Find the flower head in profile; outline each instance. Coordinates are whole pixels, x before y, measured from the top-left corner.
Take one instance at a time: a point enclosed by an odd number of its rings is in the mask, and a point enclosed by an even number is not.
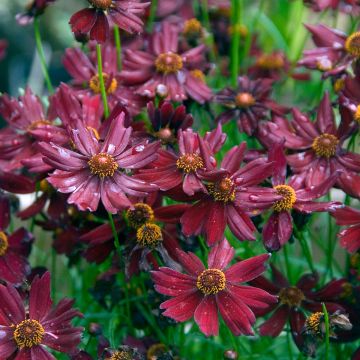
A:
[[[152,278],[155,284],[155,288],[159,293],[173,297],[161,304],[160,308],[164,310],[163,314],[177,321],[184,322],[193,317],[201,330],[206,336],[218,335],[219,327],[218,311],[234,335],[244,334],[249,335],[253,334],[252,326],[256,320],[253,310],[266,308],[277,301],[276,297],[259,288],[241,285],[241,283],[247,282],[257,277],[265,271],[265,262],[269,258],[268,254],[259,255],[237,263],[228,267],[234,256],[235,251],[229,244],[225,238],[210,250],[207,269],[195,254],[177,250],[179,261],[187,273],[184,274],[163,266],[157,271],[152,271]]]
[[[42,15],[47,7],[52,3],[56,1],[54,0],[31,0],[26,7],[25,11],[16,15],[16,21],[17,21],[19,25],[27,25],[33,22],[35,17]]]
[[[95,40],[99,43],[103,43],[110,38],[110,23],[117,24],[119,28],[131,33],[135,32],[139,33],[143,31],[143,23],[140,17],[144,14],[145,10],[149,5],[151,3],[138,0],[89,0],[91,7],[83,9],[75,13],[71,18],[69,22],[74,33],[84,35],[89,34],[91,40]]]
[[[0,329],[2,336],[0,340],[0,353],[2,359],[8,359],[14,356],[19,359],[39,360],[40,359],[55,360],[55,358],[46,348],[69,354],[75,352],[77,346],[80,342],[83,329],[78,327],[74,327],[70,324],[72,319],[82,315],[77,310],[72,309],[73,301],[68,299],[62,299],[54,308],[50,295],[50,275],[48,271],[41,277],[37,277],[33,280],[29,294],[29,303],[26,307],[18,291],[11,285],[0,285]]]
[[[133,146],[131,144],[131,137],[132,129],[123,127],[125,113],[115,117],[110,115],[111,126],[103,142],[99,142],[92,131],[85,127],[82,122],[78,121],[76,128],[71,130],[70,136],[74,146],[74,150],[70,150],[52,143],[40,143],[39,147],[44,157],[44,161],[56,169],[47,179],[49,183],[61,192],[71,193],[68,199],[68,203],[77,205],[80,210],[86,210],[95,211],[98,207],[100,200],[108,212],[115,213],[119,210],[128,208],[133,206],[127,195],[143,197],[148,193],[157,189],[157,185],[149,184],[130,175],[132,171],[143,167],[156,159],[156,152],[159,146],[156,142],[151,144],[139,143]]]

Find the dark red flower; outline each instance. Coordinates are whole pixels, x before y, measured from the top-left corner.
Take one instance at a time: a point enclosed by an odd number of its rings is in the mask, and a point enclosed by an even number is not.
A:
[[[62,299],[55,308],[52,308],[52,301],[50,297],[50,275],[47,271],[40,279],[37,275],[32,283],[29,295],[29,308],[25,307],[18,291],[11,285],[0,285],[0,328],[2,336],[0,340],[0,355],[2,359],[8,359],[15,355],[17,359],[40,360],[38,359],[55,360],[55,357],[45,348],[48,347],[57,351],[70,354],[75,351],[77,346],[81,340],[82,328],[72,326],[71,321],[73,318],[81,315],[77,310],[72,309],[73,301],[68,299]]]
[[[313,11],[318,12],[329,10],[340,11],[357,17],[360,13],[360,5],[358,0],[304,0],[304,4],[310,6]]]
[[[72,193],[68,199],[68,204],[74,204],[81,210],[95,211],[98,207],[100,199],[108,212],[115,213],[121,209],[133,207],[126,195],[137,196],[142,196],[157,189],[156,185],[146,183],[130,175],[129,172],[143,167],[157,158],[156,151],[160,144],[156,143],[148,144],[142,143],[131,146],[130,141],[132,129],[123,127],[125,114],[122,113],[113,120],[104,142],[100,143],[92,131],[87,129],[82,122],[78,121],[76,128],[72,129],[70,136],[77,151],[70,150],[52,143],[39,142],[39,147],[44,156],[44,161],[56,169],[46,180],[61,192]],[[128,175],[120,170],[125,169]]]
[[[351,134],[352,129],[349,127],[349,123],[345,118],[337,128],[328,93],[322,100],[318,109],[316,121],[312,122],[309,117],[302,113],[297,109],[293,109],[293,120],[289,121],[283,118],[275,117],[273,122],[264,123],[259,133],[259,139],[270,147],[273,142],[284,141],[284,146],[293,153],[287,156],[287,161],[297,178],[296,181],[306,187],[318,186],[331,176],[337,171],[341,172],[335,184],[347,193],[353,196],[360,197],[360,178],[358,174],[360,171],[360,155],[349,151],[343,148],[343,143]]]
[[[120,75],[125,84],[138,86],[136,93],[143,96],[153,98],[158,94],[164,98],[178,102],[186,99],[189,97],[202,104],[213,96],[210,89],[205,83],[203,74],[198,70],[202,70],[205,63],[205,46],[201,45],[179,54],[179,29],[175,26],[167,22],[163,22],[161,28],[154,32],[149,41],[149,46],[144,51],[127,49],[124,54],[123,66],[123,70]]]
[[[26,7],[26,11],[22,13],[17,14],[16,17],[16,21],[17,21],[19,25],[27,25],[33,22],[34,18],[44,13],[44,12],[48,5],[56,1],[54,0],[31,0]]]
[[[269,98],[272,87],[273,81],[272,79],[263,79],[251,80],[245,76],[238,79],[238,89],[225,88],[216,95],[214,100],[218,103],[230,108],[219,116],[217,120],[222,123],[226,123],[232,119],[236,119],[240,131],[251,135],[257,131],[259,121],[266,118],[267,113],[270,111],[274,112],[279,115],[284,114],[287,110],[287,109],[277,104]]]
[[[208,258],[208,269],[206,269],[199,258],[194,254],[177,250],[179,260],[187,274],[181,273],[170,268],[162,267],[157,271],[152,271],[152,278],[155,284],[155,289],[161,294],[174,297],[162,303],[159,308],[166,310],[162,314],[182,323],[193,317],[201,330],[206,336],[217,335],[219,330],[218,311],[233,334],[238,335],[242,334],[249,335],[253,334],[252,326],[256,320],[253,309],[263,309],[276,302],[276,297],[259,288],[238,284],[247,282],[257,277],[265,271],[265,261],[269,258],[268,254],[259,255],[237,263],[227,268],[234,256],[235,252],[226,239],[224,239],[211,249]]]
[[[90,34],[90,39],[102,43],[109,39],[110,35],[110,29],[109,22],[117,25],[122,29],[131,33],[135,32],[140,33],[143,29],[143,23],[139,16],[143,15],[145,10],[149,6],[149,2],[144,3],[140,0],[88,0],[92,7],[80,10],[73,15],[72,16],[69,22],[74,33],[85,35],[86,34]]]

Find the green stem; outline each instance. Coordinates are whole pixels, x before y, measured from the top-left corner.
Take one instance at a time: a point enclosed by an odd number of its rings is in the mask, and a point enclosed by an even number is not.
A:
[[[283,248],[284,257],[286,269],[287,275],[288,278],[290,283],[292,283],[292,275],[291,268],[289,260],[288,253],[287,244],[285,244]]]
[[[327,269],[326,276],[329,272],[332,279],[333,275],[332,262],[333,257],[333,253],[335,248],[335,244],[333,240],[332,221],[332,218],[329,214],[328,217],[328,240],[327,259]],[[331,201],[331,197],[330,194],[326,197],[328,197],[328,201]]]
[[[201,8],[202,20],[208,34],[206,40],[206,45],[208,45],[210,49],[210,59],[212,62],[216,62],[216,57],[214,49],[214,41],[211,29],[210,19],[209,17],[208,0],[201,0]]]
[[[241,24],[241,1],[237,0],[232,0],[232,6],[231,8],[233,16],[233,20],[232,27],[233,31],[231,45],[231,82],[233,87],[236,87],[239,69],[240,59],[240,55],[239,51],[240,45],[240,33],[238,29]]]
[[[34,31],[37,50],[39,57],[43,74],[49,93],[53,93],[54,91],[48,71],[44,52],[42,44],[41,36],[39,26],[39,21],[37,17],[35,17],[34,22]]]
[[[98,73],[100,85],[102,101],[103,101],[104,111],[105,118],[109,117],[109,110],[106,92],[103,74],[102,65],[102,59],[101,46],[100,44],[96,44],[96,49],[98,65]]]
[[[158,0],[152,0],[151,2],[150,15],[149,13],[148,24],[148,32],[152,32],[153,27],[154,25],[154,21],[156,16],[156,12],[157,8]]]
[[[294,228],[295,232],[295,236],[297,237],[299,241],[306,259],[310,269],[314,274],[315,272],[315,266],[314,268],[312,257],[307,241],[304,236],[302,231],[298,231],[300,230]]]
[[[121,48],[121,44],[120,31],[118,26],[116,24],[114,27],[114,34],[116,49],[117,58],[117,62],[118,70],[121,71],[122,69],[122,64],[121,53],[122,49]]]
[[[54,248],[52,248],[51,251],[52,251],[51,256],[51,296],[54,303],[56,303],[56,278],[57,280],[56,273],[56,262],[57,258],[56,256],[56,252]]]
[[[329,332],[330,334],[329,323],[329,316],[326,307],[324,303],[322,303],[322,309],[324,314],[325,326],[325,360],[327,360],[329,359],[330,347],[330,339]]]
[[[109,221],[110,223],[114,238],[114,244],[117,251],[121,250],[120,249],[120,245],[118,236],[117,232],[113,218],[112,214],[109,211],[108,213]]]

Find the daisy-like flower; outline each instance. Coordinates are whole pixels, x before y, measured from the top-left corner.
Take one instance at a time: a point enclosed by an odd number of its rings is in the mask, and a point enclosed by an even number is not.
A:
[[[299,66],[303,66],[307,68],[319,70],[323,73],[323,77],[333,76],[345,71],[349,67],[352,62],[360,57],[360,32],[358,31],[348,35],[336,29],[330,28],[324,25],[321,24],[317,25],[305,25],[307,30],[311,32],[313,40],[317,48],[304,51],[302,59],[298,63]]]
[[[91,39],[103,44],[110,36],[110,27],[109,22],[117,25],[122,29],[131,33],[136,32],[140,33],[143,29],[143,23],[139,16],[142,16],[150,3],[139,0],[89,0],[91,7],[76,12],[71,18],[69,22],[74,33],[84,35],[89,34]]]
[[[273,142],[278,142],[285,141],[283,146],[293,152],[287,157],[287,161],[297,178],[297,182],[308,188],[319,185],[334,174],[338,169],[341,173],[335,184],[344,191],[352,196],[360,197],[360,178],[358,174],[360,171],[360,155],[346,150],[342,146],[345,140],[351,135],[348,121],[342,121],[337,129],[333,112],[328,94],[325,94],[318,108],[316,121],[312,122],[309,117],[301,113],[298,109],[293,109],[293,120],[289,121],[283,118],[275,117],[273,122],[264,123],[259,133],[259,139],[270,147]]]
[[[215,102],[224,105],[230,109],[220,115],[217,120],[222,123],[226,123],[232,119],[236,119],[240,131],[251,135],[257,131],[259,121],[265,118],[268,112],[272,111],[276,114],[281,115],[288,111],[283,107],[277,104],[269,98],[273,82],[273,79],[263,79],[251,80],[246,76],[238,78],[238,89],[225,88],[214,97]]]
[[[73,301],[69,299],[62,299],[57,306],[52,308],[53,303],[50,297],[50,275],[48,271],[40,279],[37,275],[32,283],[29,295],[29,304],[25,307],[21,297],[17,290],[11,285],[0,285],[0,331],[2,335],[0,341],[0,357],[3,359],[11,359],[15,356],[16,359],[38,360],[40,359],[53,360],[57,359],[47,350],[46,346],[57,351],[69,354],[75,351],[77,346],[80,342],[83,329],[78,327],[74,327],[70,324],[72,319],[82,315],[77,310],[72,309]]]
[[[336,209],[330,214],[336,219],[336,223],[341,226],[349,226],[343,230],[338,233],[338,237],[340,240],[340,245],[344,248],[348,250],[349,252],[354,253],[360,249],[360,211],[356,209],[349,207],[345,207]]]
[[[152,271],[152,278],[155,284],[155,289],[161,294],[174,297],[162,303],[159,308],[166,310],[162,314],[182,323],[193,317],[201,330],[206,336],[218,335],[219,326],[218,311],[234,335],[244,334],[249,335],[253,334],[252,326],[256,320],[253,310],[266,308],[277,301],[276,297],[261,289],[256,287],[240,285],[257,277],[265,271],[265,262],[269,258],[268,254],[259,255],[237,263],[228,267],[234,256],[235,251],[229,244],[226,239],[224,239],[211,249],[208,258],[208,268],[206,269],[200,259],[193,253],[186,253],[178,249],[177,251],[179,260],[187,274],[181,273],[166,267],[162,267],[157,271]]]
[[[96,211],[100,200],[108,212],[114,213],[133,206],[126,195],[144,197],[149,192],[156,190],[157,186],[153,184],[149,184],[130,175],[131,170],[142,168],[157,158],[156,152],[160,144],[155,142],[151,144],[139,143],[131,147],[131,128],[125,128],[123,124],[125,116],[123,112],[119,116],[113,118],[108,132],[103,142],[99,142],[92,131],[86,128],[82,122],[78,121],[76,128],[71,130],[70,136],[76,151],[65,148],[52,143],[40,142],[39,147],[44,157],[44,161],[56,169],[47,179],[49,183],[61,192],[71,193],[68,199],[68,204],[75,204],[81,210]]]
[[[314,200],[327,194],[330,189],[336,181],[339,175],[335,172],[320,184],[312,188],[304,189],[299,184],[296,177],[291,178],[286,183],[286,169],[287,163],[282,144],[274,144],[269,151],[269,161],[273,162],[274,166],[274,174],[272,178],[272,184],[277,193],[283,197],[275,202],[272,207],[273,211],[264,226],[262,232],[264,245],[268,251],[277,251],[289,240],[293,230],[293,222],[291,214],[292,210],[306,214],[314,212],[319,212],[333,210],[338,207],[343,207],[341,203],[333,201],[329,202],[315,202]]]
[[[257,186],[273,173],[273,164],[261,158],[251,161],[244,166],[240,167],[246,151],[246,143],[242,143],[241,145],[233,147],[224,157],[219,171],[213,170],[202,176],[209,182],[206,184],[207,194],[201,194],[201,199],[189,208],[181,218],[182,230],[186,236],[195,235],[202,233],[206,235],[207,243],[211,246],[222,239],[226,226],[228,225],[233,234],[240,240],[255,240],[254,233],[256,229],[249,216],[257,214],[261,211],[271,207],[274,202],[282,199],[282,196],[277,194],[275,189]],[[211,169],[212,165],[207,157],[203,155],[203,159],[208,162],[206,168]]]
[[[123,70],[120,75],[125,84],[138,86],[136,93],[143,96],[154,98],[157,93],[167,100],[178,101],[183,101],[189,97],[202,104],[207,101],[212,97],[211,91],[204,81],[204,76],[201,71],[205,63],[205,46],[201,45],[191,49],[183,53],[179,53],[179,28],[167,22],[163,22],[161,28],[151,36],[148,48],[142,51],[127,49],[124,54],[123,66]]]

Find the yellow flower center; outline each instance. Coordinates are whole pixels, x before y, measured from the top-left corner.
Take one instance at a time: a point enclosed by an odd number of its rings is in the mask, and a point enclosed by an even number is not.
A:
[[[9,245],[8,242],[8,238],[6,234],[4,232],[0,231],[0,256],[4,256],[5,255]]]
[[[195,18],[193,18],[186,21],[185,21],[184,25],[184,29],[183,31],[185,36],[191,37],[196,36],[200,34],[202,30],[202,26],[200,22]]]
[[[275,70],[283,68],[284,64],[284,62],[283,57],[279,54],[264,54],[258,58],[255,64],[261,68],[268,70]]]
[[[324,314],[321,312],[316,312],[312,314],[306,319],[305,325],[306,329],[315,335],[321,335],[322,332],[321,331],[320,325],[324,318]]]
[[[354,115],[354,120],[358,123],[360,124],[360,103],[359,106],[358,104],[355,112]]]
[[[41,126],[52,125],[52,122],[47,120],[37,120],[39,121],[35,121],[30,124],[27,128],[28,131],[34,130]]]
[[[221,291],[225,289],[226,283],[226,279],[225,275],[221,270],[217,269],[206,269],[198,276],[196,284],[198,289],[205,295],[211,295],[216,294]]]
[[[108,177],[112,177],[117,169],[118,169],[118,165],[115,160],[112,156],[106,153],[100,153],[95,155],[88,161],[89,168],[90,167],[91,174],[97,175],[101,178]]]
[[[325,133],[315,138],[312,144],[312,148],[316,154],[316,156],[329,158],[335,155],[337,146],[339,142],[339,141],[337,137],[331,134],[329,134]]]
[[[190,70],[190,74],[195,78],[203,82],[204,83],[206,82],[206,78],[204,73],[200,70],[199,69],[195,69],[191,71]]]
[[[35,320],[29,319],[23,321],[16,326],[14,333],[14,339],[16,343],[19,348],[30,348],[34,346],[40,345],[45,334],[45,331],[41,324]]]
[[[296,287],[291,287],[287,288],[282,288],[279,293],[279,299],[282,304],[285,304],[291,307],[298,307],[302,304],[301,303],[305,298],[305,297],[302,291]]]
[[[213,197],[216,201],[221,201],[226,202],[235,200],[235,195],[234,182],[229,178],[225,178],[220,181],[214,184],[211,184],[207,185],[208,191]]]
[[[161,229],[158,225],[150,223],[147,223],[138,228],[136,235],[137,241],[140,246],[145,247],[153,248],[155,247],[163,240],[162,235]]]
[[[118,83],[115,77],[111,77],[111,82],[109,82],[110,77],[107,73],[103,73],[103,77],[105,89],[107,94],[109,95],[114,93],[117,89],[118,85]],[[90,79],[89,84],[90,89],[96,94],[100,94],[101,92],[101,88],[99,76],[100,75],[96,74]]]
[[[254,97],[249,93],[245,92],[241,93],[238,93],[235,98],[235,102],[237,107],[242,108],[248,108],[254,105],[256,101]]]
[[[204,167],[203,161],[200,155],[195,153],[191,153],[193,154],[185,154],[178,158],[176,162],[177,168],[182,170],[187,173],[194,172],[198,169]]]
[[[151,207],[148,205],[144,203],[137,203],[134,205],[134,209],[131,209],[127,210],[127,216],[129,223],[130,226],[136,229],[137,229],[146,223],[150,223],[154,221],[154,213]]]
[[[333,87],[335,92],[339,92],[344,89],[345,84],[345,80],[344,78],[341,78],[337,79],[334,83]]]
[[[166,353],[167,349],[165,345],[161,343],[156,343],[158,344],[154,344],[147,350],[146,357],[147,360],[156,360],[165,353]]]
[[[274,205],[273,206],[274,211],[280,212],[290,210],[294,207],[293,206],[296,201],[296,195],[295,191],[291,186],[285,185],[278,185],[273,188],[275,189],[277,194],[282,196],[284,197],[280,200],[276,201]]]
[[[356,57],[360,57],[360,32],[356,32],[347,37],[347,38],[345,42],[345,48],[348,53]]]
[[[106,10],[111,7],[112,3],[112,0],[87,0],[95,7],[104,10]]]
[[[117,351],[112,354],[110,358],[106,359],[109,360],[132,360],[133,358],[132,354],[128,351],[120,350],[122,351]]]
[[[161,73],[166,74],[176,73],[183,68],[183,62],[181,57],[177,54],[170,52],[166,53],[163,53],[159,55],[155,61],[155,66],[157,71]]]

